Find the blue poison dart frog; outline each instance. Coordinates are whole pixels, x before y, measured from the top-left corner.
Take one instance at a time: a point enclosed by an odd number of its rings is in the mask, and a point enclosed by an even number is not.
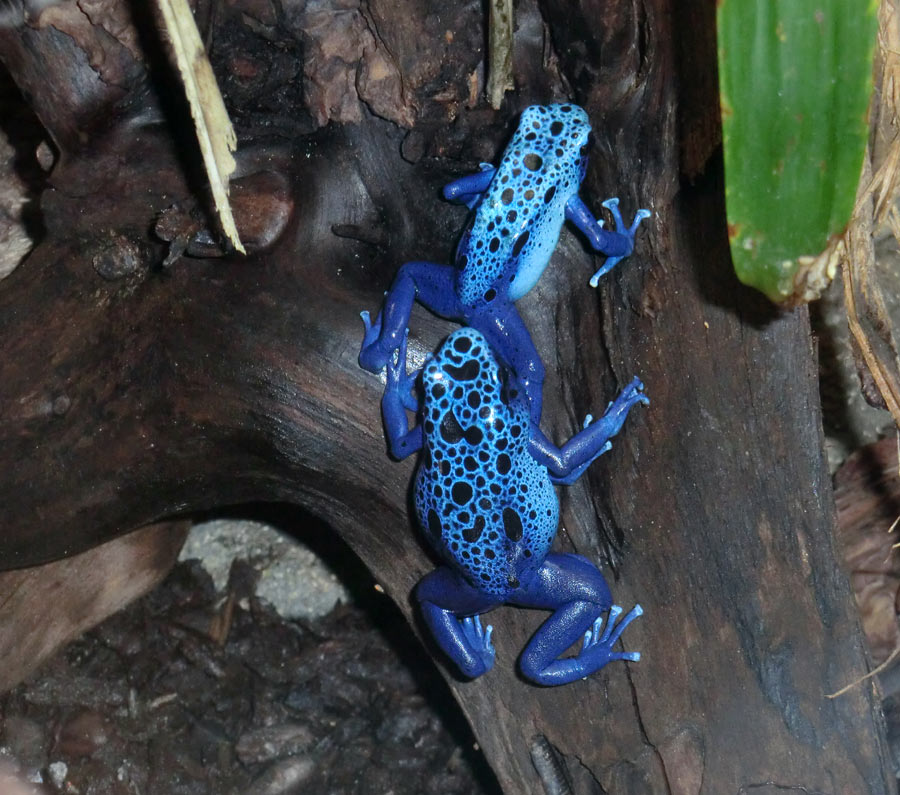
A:
[[[375,373],[385,366],[408,326],[412,306],[415,299],[437,314],[481,330],[496,353],[517,376],[529,399],[531,418],[540,423],[544,366],[514,304],[534,286],[548,264],[566,218],[574,223],[595,250],[608,257],[589,282],[595,288],[600,277],[633,251],[636,228],[650,212],[640,209],[630,227],[625,227],[615,198],[603,203],[615,219],[616,231],[606,231],[577,195],[585,174],[592,131],[585,111],[572,103],[527,107],[498,167],[483,163],[480,172],[457,180],[444,187],[444,197],[450,201],[466,204],[474,212],[457,248],[455,264],[445,265],[419,261],[405,263],[400,269],[373,324],[367,311],[362,313],[366,329],[358,363],[365,369]]]
[[[454,332],[422,370],[406,374],[406,334],[401,339],[396,356],[389,359],[382,411],[391,452],[397,459],[422,451],[414,485],[415,509],[425,538],[444,563],[420,581],[415,592],[425,620],[437,643],[467,678],[479,677],[493,667],[495,651],[491,641],[492,627],[483,628],[478,616],[504,603],[553,611],[529,642],[520,658],[521,673],[541,686],[565,684],[595,672],[613,659],[639,660],[639,653],[612,650],[627,625],[643,612],[639,605],[617,622],[622,610],[613,604],[610,591],[599,569],[582,555],[550,553],[559,518],[559,506],[553,483],[573,483],[594,459],[611,448],[610,438],[619,432],[632,405],[649,402],[636,378],[594,423],[589,415],[582,430],[559,449],[535,433],[527,398],[513,372],[497,361],[482,332],[468,327]],[[424,398],[419,422],[410,430],[406,409],[419,403],[409,397],[421,371]],[[573,657],[559,657],[581,638],[580,651]]]

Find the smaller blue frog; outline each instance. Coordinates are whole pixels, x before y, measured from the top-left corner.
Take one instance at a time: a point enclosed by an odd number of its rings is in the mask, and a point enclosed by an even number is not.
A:
[[[531,420],[528,399],[513,372],[497,361],[484,336],[472,327],[454,331],[423,369],[412,374],[406,374],[406,334],[401,339],[396,357],[389,360],[382,410],[391,453],[400,459],[422,450],[414,487],[416,514],[428,542],[445,564],[423,578],[415,591],[423,616],[438,645],[467,678],[481,676],[494,665],[495,650],[491,642],[492,627],[483,628],[478,616],[504,603],[553,611],[528,643],[519,660],[523,676],[540,685],[559,685],[583,678],[615,659],[639,660],[639,653],[612,650],[627,625],[643,612],[639,605],[616,623],[622,609],[612,603],[611,593],[599,569],[582,555],[550,553],[559,518],[559,506],[553,483],[573,483],[598,456],[609,450],[632,405],[649,402],[637,377],[594,423],[589,415],[582,430],[560,448],[547,441]],[[411,390],[420,372],[424,394],[420,422],[410,429],[406,411],[419,405]],[[559,658],[580,638],[583,644],[575,657]],[[603,614],[609,611],[609,617],[603,629]]]
[[[364,311],[365,335],[359,358],[360,366],[372,372],[380,372],[399,345],[416,299],[434,313],[480,330],[503,363],[513,371],[529,399],[531,419],[540,424],[544,367],[514,303],[532,289],[547,266],[566,219],[582,232],[593,249],[608,258],[589,282],[595,288],[600,277],[633,251],[635,232],[648,211],[639,209],[631,226],[625,226],[615,198],[602,204],[613,214],[616,231],[606,231],[577,194],[585,175],[592,138],[587,112],[573,103],[527,107],[497,169],[482,163],[481,172],[453,181],[443,189],[446,200],[466,204],[473,212],[457,248],[455,264],[445,265],[427,262],[408,262],[400,268],[374,323]]]

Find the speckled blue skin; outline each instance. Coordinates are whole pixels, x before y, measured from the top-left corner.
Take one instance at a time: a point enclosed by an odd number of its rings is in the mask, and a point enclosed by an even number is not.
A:
[[[614,659],[638,660],[639,653],[615,652],[612,648],[629,622],[642,613],[639,605],[616,624],[621,609],[613,605],[608,587],[598,568],[583,556],[550,553],[560,514],[553,482],[572,483],[594,459],[609,449],[633,404],[648,402],[637,379],[612,403],[600,421],[590,422],[560,449],[552,445],[541,435],[535,435],[527,397],[515,378],[498,363],[480,331],[463,328],[452,334],[422,371],[423,401],[420,421],[410,431],[406,411],[416,374],[406,375],[406,336],[401,340],[396,361],[390,359],[382,409],[391,451],[398,459],[423,450],[414,486],[416,513],[427,540],[445,564],[426,576],[415,590],[424,617],[437,642],[466,677],[477,677],[493,667],[494,657],[490,627],[483,631],[478,615],[504,603],[554,611],[523,651],[519,664],[524,677],[543,685],[559,685],[587,676]],[[573,643],[583,637],[582,650],[574,657],[558,659]],[[602,614],[610,612],[605,630],[601,634]]]
[[[366,311],[362,315],[367,329],[358,361],[363,368],[378,373],[401,343],[415,299],[437,314],[481,330],[498,356],[515,373],[529,400],[530,414],[536,424],[540,422],[544,368],[528,332],[513,303],[531,290],[545,269],[567,218],[584,233],[593,249],[609,257],[589,282],[596,287],[600,276],[633,251],[635,230],[648,212],[640,209],[630,227],[625,227],[615,198],[604,203],[615,219],[616,231],[606,231],[577,195],[585,174],[591,131],[586,112],[574,104],[527,107],[497,169],[482,164],[482,171],[448,184],[443,191],[446,199],[465,204],[474,211],[458,246],[455,264],[449,266],[426,262],[408,262],[400,268],[374,324]]]

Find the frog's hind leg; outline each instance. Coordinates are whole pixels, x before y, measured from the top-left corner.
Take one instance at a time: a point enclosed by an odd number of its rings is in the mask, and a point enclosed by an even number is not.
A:
[[[469,319],[469,323],[483,333],[490,346],[513,372],[519,384],[525,391],[528,397],[530,406],[530,417],[534,426],[533,431],[538,432],[542,410],[542,394],[545,377],[545,369],[527,328],[513,303],[500,304],[497,298],[496,305],[479,317],[474,316]]]
[[[442,566],[424,577],[416,588],[415,595],[420,604],[423,617],[435,640],[466,678],[475,678],[485,673],[493,667],[496,652],[490,640],[493,627],[482,628],[479,614],[498,605],[498,600],[471,587],[449,568]]]
[[[405,264],[400,268],[385,298],[382,310],[374,322],[370,321],[368,312],[361,313],[366,329],[359,357],[360,366],[372,372],[378,372],[385,366],[392,352],[399,347],[408,326],[413,303],[417,300],[432,312],[450,319],[460,319],[463,313],[456,295],[455,277],[458,270],[453,266],[421,261],[413,261]]]
[[[643,612],[638,605],[616,624],[615,620],[622,611],[613,604],[609,589],[602,575],[595,565],[582,556],[566,554],[549,554],[534,579],[507,598],[509,603],[521,606],[554,610],[553,614],[543,623],[527,645],[520,658],[520,670],[525,677],[539,684],[549,686],[564,684],[590,675],[613,660],[622,659],[636,661],[641,656],[637,653],[613,651],[613,647],[628,624]],[[582,638],[582,648],[576,656],[560,659],[560,655]],[[606,627],[601,635],[602,614],[608,610],[609,616]]]

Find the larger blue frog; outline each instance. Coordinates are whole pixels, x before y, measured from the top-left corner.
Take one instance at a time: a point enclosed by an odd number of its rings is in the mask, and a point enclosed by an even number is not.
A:
[[[630,227],[625,227],[615,198],[604,202],[616,222],[616,231],[606,231],[577,195],[585,174],[592,133],[585,110],[571,103],[527,107],[497,169],[484,163],[480,172],[447,184],[443,194],[448,200],[466,204],[474,212],[458,246],[455,264],[445,265],[419,261],[406,263],[400,268],[374,324],[366,311],[362,313],[366,331],[359,359],[360,366],[374,373],[382,369],[399,345],[408,323],[415,299],[435,313],[480,330],[501,359],[516,374],[529,399],[531,419],[540,423],[544,366],[514,304],[534,286],[545,269],[558,240],[563,223],[567,219],[583,232],[593,249],[609,257],[590,280],[591,287],[620,260],[632,253],[636,228],[650,212],[640,209]]]
[[[473,328],[463,328],[453,333],[421,372],[424,397],[420,421],[410,430],[406,410],[416,403],[409,398],[417,374],[406,374],[406,336],[401,337],[396,358],[389,359],[382,411],[391,452],[398,459],[422,450],[414,488],[416,513],[425,537],[445,564],[423,578],[415,592],[424,617],[437,643],[466,677],[475,678],[492,668],[495,657],[490,625],[484,631],[478,616],[503,603],[554,611],[528,643],[519,660],[523,676],[541,685],[561,685],[591,674],[613,659],[638,660],[640,654],[612,650],[626,626],[642,612],[639,605],[616,623],[622,608],[613,605],[609,588],[597,567],[581,555],[550,553],[559,518],[558,500],[552,482],[572,483],[596,457],[607,451],[633,405],[648,402],[636,377],[596,423],[589,416],[583,429],[559,449],[534,430],[527,399],[514,373],[498,363],[483,335]],[[575,657],[560,658],[580,638],[583,644]],[[610,615],[602,632],[603,613]]]

